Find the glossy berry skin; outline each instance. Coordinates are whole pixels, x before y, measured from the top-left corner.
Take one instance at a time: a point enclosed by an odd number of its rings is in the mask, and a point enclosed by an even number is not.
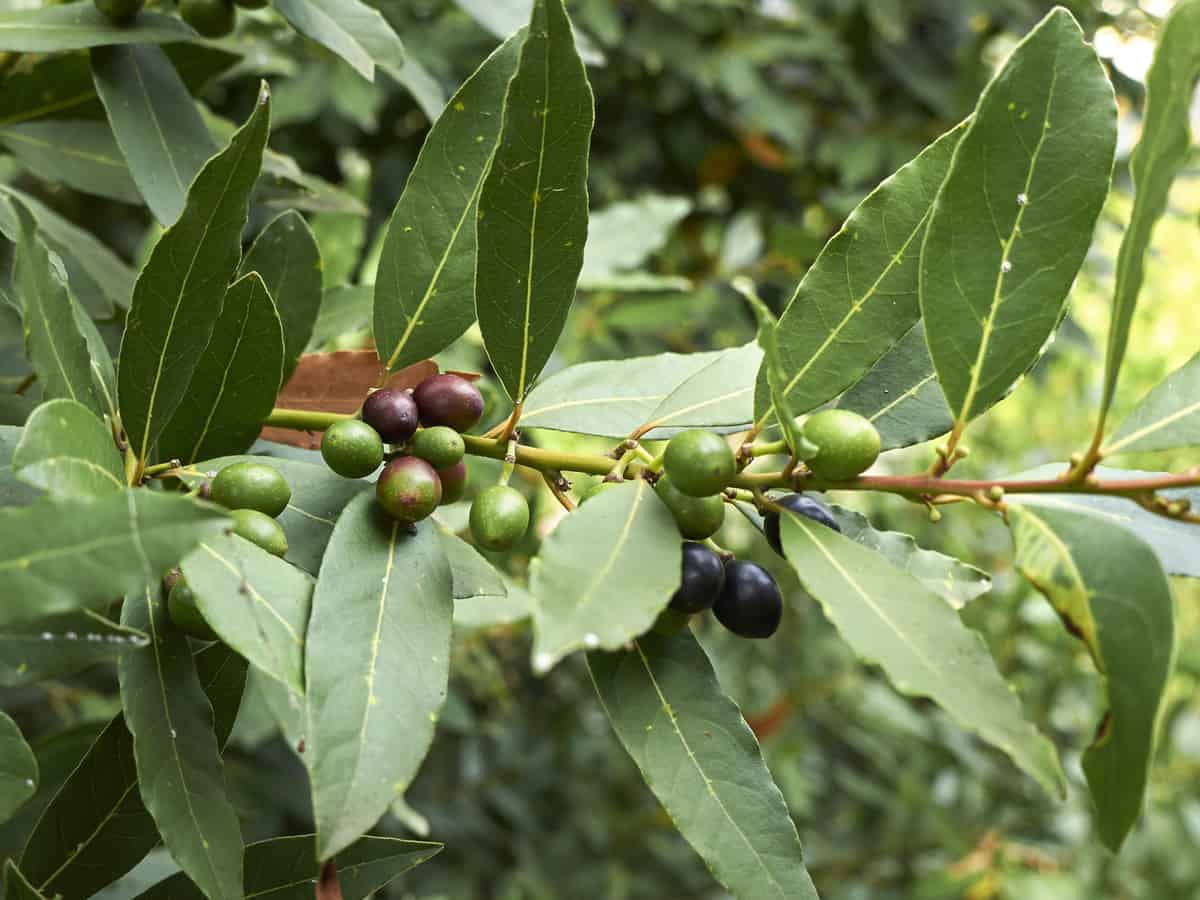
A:
[[[209,641],[217,640],[218,636],[204,618],[198,608],[195,594],[185,581],[180,580],[170,590],[167,601],[169,617],[176,628],[189,636],[202,640]]]
[[[442,486],[442,493],[441,504],[446,505],[461,500],[465,492],[468,476],[468,472],[465,461],[461,461],[452,466],[436,470]]]
[[[458,432],[466,432],[478,422],[484,412],[484,401],[479,389],[470,381],[456,375],[444,373],[426,379],[415,388],[413,396],[419,409],[421,423],[429,427],[441,425],[449,427]]]
[[[233,31],[236,15],[232,0],[180,0],[178,7],[181,18],[201,35],[210,38],[224,37]]]
[[[773,498],[773,502],[790,511],[808,518],[839,533],[841,529],[827,506],[816,499],[795,492],[780,498]],[[776,553],[783,555],[779,513],[769,512],[764,516],[764,533],[769,544]]]
[[[253,461],[242,461],[223,468],[212,481],[210,489],[210,500],[229,509],[252,509],[272,517],[278,516],[286,507],[291,498],[291,489],[283,475],[276,469],[267,464]]]
[[[817,477],[833,480],[850,480],[872,466],[880,453],[881,445],[879,433],[871,423],[862,416],[849,410],[829,409],[813,414],[803,424],[803,436],[819,448],[817,455],[805,463]]]
[[[720,594],[724,583],[724,564],[718,555],[702,544],[691,542],[683,542],[682,569],[680,586],[672,596],[669,605],[670,609],[689,614],[701,612],[712,607]]]
[[[112,22],[116,24],[126,24],[133,20],[144,6],[144,0],[94,0],[95,8]]]
[[[664,458],[664,467],[678,491],[693,497],[704,497],[719,493],[733,478],[736,473],[736,465],[733,452],[720,436],[712,432],[696,429],[679,433],[669,441]]]
[[[447,468],[461,461],[465,452],[465,445],[460,433],[446,426],[435,426],[418,431],[412,440],[410,450],[411,454],[427,461],[437,469]]]
[[[409,391],[396,388],[385,388],[373,392],[367,398],[363,405],[361,417],[364,422],[376,430],[384,441],[389,444],[402,444],[408,441],[417,430],[419,419],[417,404]]]
[[[527,501],[519,491],[506,485],[493,485],[481,492],[473,502],[469,519],[471,533],[476,543],[486,549],[496,551],[506,550],[518,542],[524,535],[529,525],[530,513]]]
[[[722,590],[713,607],[713,611],[718,621],[733,633],[745,638],[767,638],[773,635],[779,626],[782,615],[782,598],[778,585],[767,570],[753,562],[736,560],[725,565],[725,578]]]
[[[725,504],[719,495],[700,497],[688,496],[677,489],[669,476],[661,476],[655,485],[655,491],[657,495],[672,513],[681,535],[688,540],[702,540],[715,534],[723,524],[725,512]]]
[[[255,544],[265,551],[281,558],[287,554],[288,542],[283,529],[276,520],[255,509],[237,509],[230,512],[235,524],[232,532]]]
[[[347,478],[362,478],[374,472],[382,462],[384,453],[383,442],[378,432],[364,422],[354,419],[337,421],[324,432],[320,448],[323,459],[332,471]]]
[[[424,460],[409,456],[395,458],[386,465],[378,480],[376,487],[376,497],[381,507],[395,519],[411,523],[426,519],[442,501],[443,488],[436,471]]]

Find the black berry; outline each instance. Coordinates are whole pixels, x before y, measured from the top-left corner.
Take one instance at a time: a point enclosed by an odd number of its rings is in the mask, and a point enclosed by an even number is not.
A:
[[[782,598],[778,585],[767,570],[752,562],[736,560],[725,565],[725,576],[723,588],[713,608],[714,615],[730,632],[746,638],[767,638],[774,634],[780,623],[782,615]]]
[[[772,498],[776,504],[792,512],[804,516],[840,533],[841,529],[827,506],[814,498],[799,493],[787,495],[781,498]],[[769,544],[776,553],[783,555],[780,528],[780,513],[768,512],[764,517],[764,533]]]
[[[417,430],[419,417],[416,402],[408,391],[396,388],[386,388],[372,392],[367,398],[362,409],[362,420],[376,430],[385,443],[400,444],[407,442]]]
[[[718,555],[702,544],[691,542],[683,542],[682,568],[680,585],[671,598],[669,608],[681,612],[692,614],[711,608],[721,592],[725,576],[723,563]]]

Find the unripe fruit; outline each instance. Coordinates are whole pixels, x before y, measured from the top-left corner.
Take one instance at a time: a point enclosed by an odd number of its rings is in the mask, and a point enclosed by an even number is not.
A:
[[[671,439],[664,454],[664,468],[677,489],[685,494],[696,497],[703,497],[718,493],[731,481],[736,473],[736,465],[733,452],[722,438],[713,432],[694,429],[682,432]]]
[[[426,379],[415,388],[413,396],[419,410],[421,423],[427,426],[447,426],[458,432],[466,432],[478,422],[484,412],[484,402],[481,393],[473,383],[457,375],[443,373]]]
[[[170,590],[167,601],[169,617],[176,628],[185,634],[198,639],[208,641],[218,640],[218,636],[204,618],[198,608],[195,594],[184,580],[179,580]]]
[[[454,465],[446,468],[438,469],[437,473],[442,487],[441,505],[458,502],[464,496],[468,475],[468,471],[464,461],[460,461]]]
[[[435,426],[418,431],[412,440],[410,449],[412,454],[427,461],[437,469],[450,467],[462,460],[465,452],[465,444],[460,434],[453,429],[445,426]]]
[[[255,509],[237,509],[230,512],[234,522],[233,532],[258,546],[267,552],[282,558],[287,554],[288,542],[282,527],[272,518]]]
[[[833,480],[846,480],[854,478],[874,464],[880,452],[881,444],[879,433],[869,421],[857,413],[847,410],[829,409],[813,414],[803,424],[803,437],[818,447],[817,455],[805,463],[817,477]]]
[[[402,444],[408,441],[417,430],[419,419],[417,405],[411,393],[405,390],[394,388],[386,388],[372,392],[365,400],[362,410],[362,420],[376,430],[385,442],[391,444]]]
[[[201,35],[210,38],[218,38],[229,34],[233,30],[235,22],[235,10],[231,0],[180,0],[178,8],[181,18]]]
[[[320,448],[323,459],[332,471],[347,478],[360,478],[371,474],[382,463],[384,452],[383,443],[379,433],[366,423],[355,419],[337,421],[324,432]]]
[[[116,24],[125,24],[133,20],[144,6],[144,0],[94,0],[95,8],[112,22]]]
[[[478,495],[472,505],[469,520],[471,533],[477,544],[489,550],[499,551],[508,549],[523,537],[529,525],[530,513],[527,501],[519,491],[506,485],[494,485],[487,488]]]
[[[681,535],[688,540],[702,540],[715,534],[723,524],[725,512],[725,504],[719,495],[703,497],[693,497],[683,493],[676,488],[670,476],[661,476],[655,486],[656,494],[672,513]]]
[[[714,615],[730,632],[746,638],[767,638],[774,634],[780,623],[782,615],[782,598],[778,585],[768,571],[753,562],[735,560],[725,565],[725,578],[723,588],[713,608]]]
[[[225,466],[211,482],[210,497],[212,501],[229,509],[253,509],[272,517],[278,516],[286,507],[291,498],[291,490],[284,476],[276,469],[267,464],[254,461],[244,461]]]
[[[427,518],[441,502],[443,494],[442,484],[435,470],[426,461],[410,456],[395,458],[388,463],[379,477],[376,487],[376,496],[379,503],[388,514],[401,521],[413,523]]]
[[[798,493],[772,499],[776,504],[792,512],[806,517],[838,532],[842,531],[828,507],[816,499]],[[768,512],[764,517],[764,533],[769,544],[776,553],[784,556],[782,547],[780,513]]]
[[[707,547],[699,543],[685,542],[682,548],[681,584],[670,600],[669,608],[682,613],[693,614],[711,608],[720,594],[724,583],[724,565],[719,556]]]
[[[269,0],[234,0],[235,4],[241,8],[250,9],[257,9],[264,8],[269,5]]]

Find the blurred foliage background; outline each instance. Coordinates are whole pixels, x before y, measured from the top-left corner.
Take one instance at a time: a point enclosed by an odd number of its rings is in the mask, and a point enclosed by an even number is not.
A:
[[[730,346],[753,339],[752,319],[726,284],[733,274],[750,274],[777,309],[849,210],[879,181],[967,113],[996,62],[1052,4],[1027,0],[577,0],[570,7],[587,46],[598,110],[590,178],[594,216],[584,283],[553,367],[591,359]],[[1059,745],[1074,783],[1069,802],[1059,805],[932,707],[899,698],[874,668],[858,663],[749,524],[731,515],[720,542],[771,567],[794,596],[781,633],[768,643],[737,641],[698,626],[723,680],[756,729],[805,842],[811,872],[825,900],[1171,900],[1200,896],[1200,705],[1193,699],[1200,668],[1195,586],[1176,581],[1182,647],[1146,815],[1118,859],[1092,837],[1079,761],[1101,713],[1101,683],[1080,646],[1012,571],[1007,531],[981,511],[953,508],[934,526],[919,507],[846,496],[879,526],[903,531],[994,573],[994,589],[963,612],[986,637],[1029,712]],[[529,674],[527,630],[519,623],[458,633],[451,698],[425,770],[384,826],[445,841],[447,850],[388,889],[396,898],[721,898],[697,857],[674,831],[608,728],[581,663],[573,659],[542,679]],[[246,115],[259,77],[270,78],[276,98],[272,147],[362,204],[362,210],[312,212],[327,268],[321,347],[365,346],[376,243],[439,102],[462,81],[520,15],[517,0],[383,0],[378,3],[417,62],[407,83],[363,81],[343,63],[278,27],[270,11],[240,15],[240,31],[221,45],[244,58],[201,91],[208,110],[229,121]],[[1065,458],[1084,443],[1098,391],[1115,253],[1130,204],[1125,164],[1060,336],[1020,389],[970,430],[964,472],[999,474]],[[1160,224],[1114,417],[1194,352],[1200,172],[1194,164],[1176,188],[1172,213]],[[33,818],[115,708],[115,673],[100,668],[59,684],[0,692],[0,702],[37,742],[43,788],[24,815],[0,829],[0,859],[19,847]],[[303,767],[278,736],[251,683],[227,761],[249,840],[308,828]],[[1122,104],[1122,158],[1136,140],[1143,74],[1166,1],[1072,0],[1068,3],[1109,63]],[[151,224],[144,210],[30,178],[11,157],[0,157],[0,179],[20,186],[136,263]],[[158,851],[105,897],[128,897],[172,867]],[[448,368],[487,371],[479,343],[470,333],[440,359]],[[539,483],[530,482],[543,535],[562,512]],[[927,465],[931,450],[919,447],[887,456],[881,464],[898,471]],[[501,560],[519,583],[535,544]],[[1149,469],[1180,466],[1185,460],[1168,457],[1121,461]],[[5,368],[0,390],[11,391],[25,373]],[[561,435],[530,433],[531,441],[565,447]],[[494,390],[489,411],[494,421],[507,413]],[[255,228],[275,213],[264,205]]]

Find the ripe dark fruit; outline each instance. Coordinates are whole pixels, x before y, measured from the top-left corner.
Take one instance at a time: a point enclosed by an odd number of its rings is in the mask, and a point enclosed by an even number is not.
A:
[[[827,506],[816,499],[797,493],[773,499],[775,503],[790,511],[808,518],[824,526],[840,532],[840,527]],[[769,544],[776,553],[783,555],[781,536],[780,513],[768,512],[764,518],[764,533]]]
[[[819,448],[817,455],[805,463],[817,477],[833,480],[848,480],[854,478],[873,465],[880,452],[881,445],[879,433],[867,419],[849,410],[832,409],[819,412],[809,417],[803,424],[803,436]]]
[[[484,402],[481,393],[473,383],[457,375],[443,373],[426,379],[417,386],[413,395],[420,413],[421,423],[427,426],[447,426],[458,432],[466,432],[478,422],[484,412]]]
[[[529,525],[530,513],[527,501],[519,491],[506,485],[494,485],[487,488],[477,496],[471,508],[469,520],[471,533],[477,544],[489,550],[499,551],[508,549],[523,537]]]
[[[377,431],[385,443],[400,444],[407,442],[417,430],[419,419],[417,405],[411,393],[405,390],[393,388],[385,388],[371,393],[364,403],[362,410],[362,420]]]
[[[269,553],[282,558],[287,554],[288,542],[282,527],[272,518],[255,509],[237,509],[230,512],[234,522],[233,532],[258,546]]]
[[[694,497],[683,493],[676,488],[670,476],[662,476],[655,485],[656,494],[672,513],[681,535],[688,540],[702,540],[715,534],[723,524],[725,512],[725,504],[720,496]]]
[[[778,585],[768,571],[753,562],[735,560],[725,565],[725,576],[723,588],[713,607],[713,611],[718,621],[733,633],[746,638],[767,638],[774,634],[780,623],[782,615],[782,598]]]
[[[204,618],[198,608],[195,594],[185,581],[180,580],[171,589],[168,595],[168,611],[170,619],[177,629],[190,636],[202,640],[211,641],[219,638]]]
[[[468,471],[464,461],[460,461],[454,465],[446,468],[438,469],[437,473],[442,486],[442,495],[441,504],[444,505],[456,502],[463,498],[468,476]]]
[[[685,541],[683,545],[681,583],[671,598],[669,609],[688,614],[698,613],[713,606],[721,592],[725,576],[723,563],[718,555],[702,544]]]
[[[447,468],[461,461],[465,452],[465,444],[460,434],[453,429],[445,426],[435,426],[418,431],[412,440],[410,449],[412,454],[427,461],[437,469]]]
[[[144,6],[144,0],[94,0],[95,8],[112,22],[118,24],[125,24],[133,20]]]
[[[335,423],[324,432],[320,448],[323,459],[333,472],[348,478],[360,478],[371,474],[382,462],[384,451],[383,442],[378,432],[366,423],[355,419],[347,419]]]
[[[278,516],[286,507],[291,497],[291,490],[285,478],[278,470],[267,464],[253,461],[245,461],[225,466],[211,482],[210,497],[212,501],[229,509],[253,509],[272,517]]]
[[[685,494],[696,497],[703,497],[718,493],[730,482],[736,473],[736,465],[733,452],[721,437],[712,432],[695,429],[682,432],[671,439],[667,447],[664,458],[664,467],[677,489]]]
[[[181,18],[202,36],[212,38],[222,37],[232,32],[235,22],[235,9],[231,0],[180,0],[178,8]]]
[[[376,487],[376,496],[379,503],[388,514],[401,521],[413,523],[427,518],[441,502],[443,495],[443,488],[436,471],[424,460],[409,456],[396,458],[388,463],[379,477]]]

